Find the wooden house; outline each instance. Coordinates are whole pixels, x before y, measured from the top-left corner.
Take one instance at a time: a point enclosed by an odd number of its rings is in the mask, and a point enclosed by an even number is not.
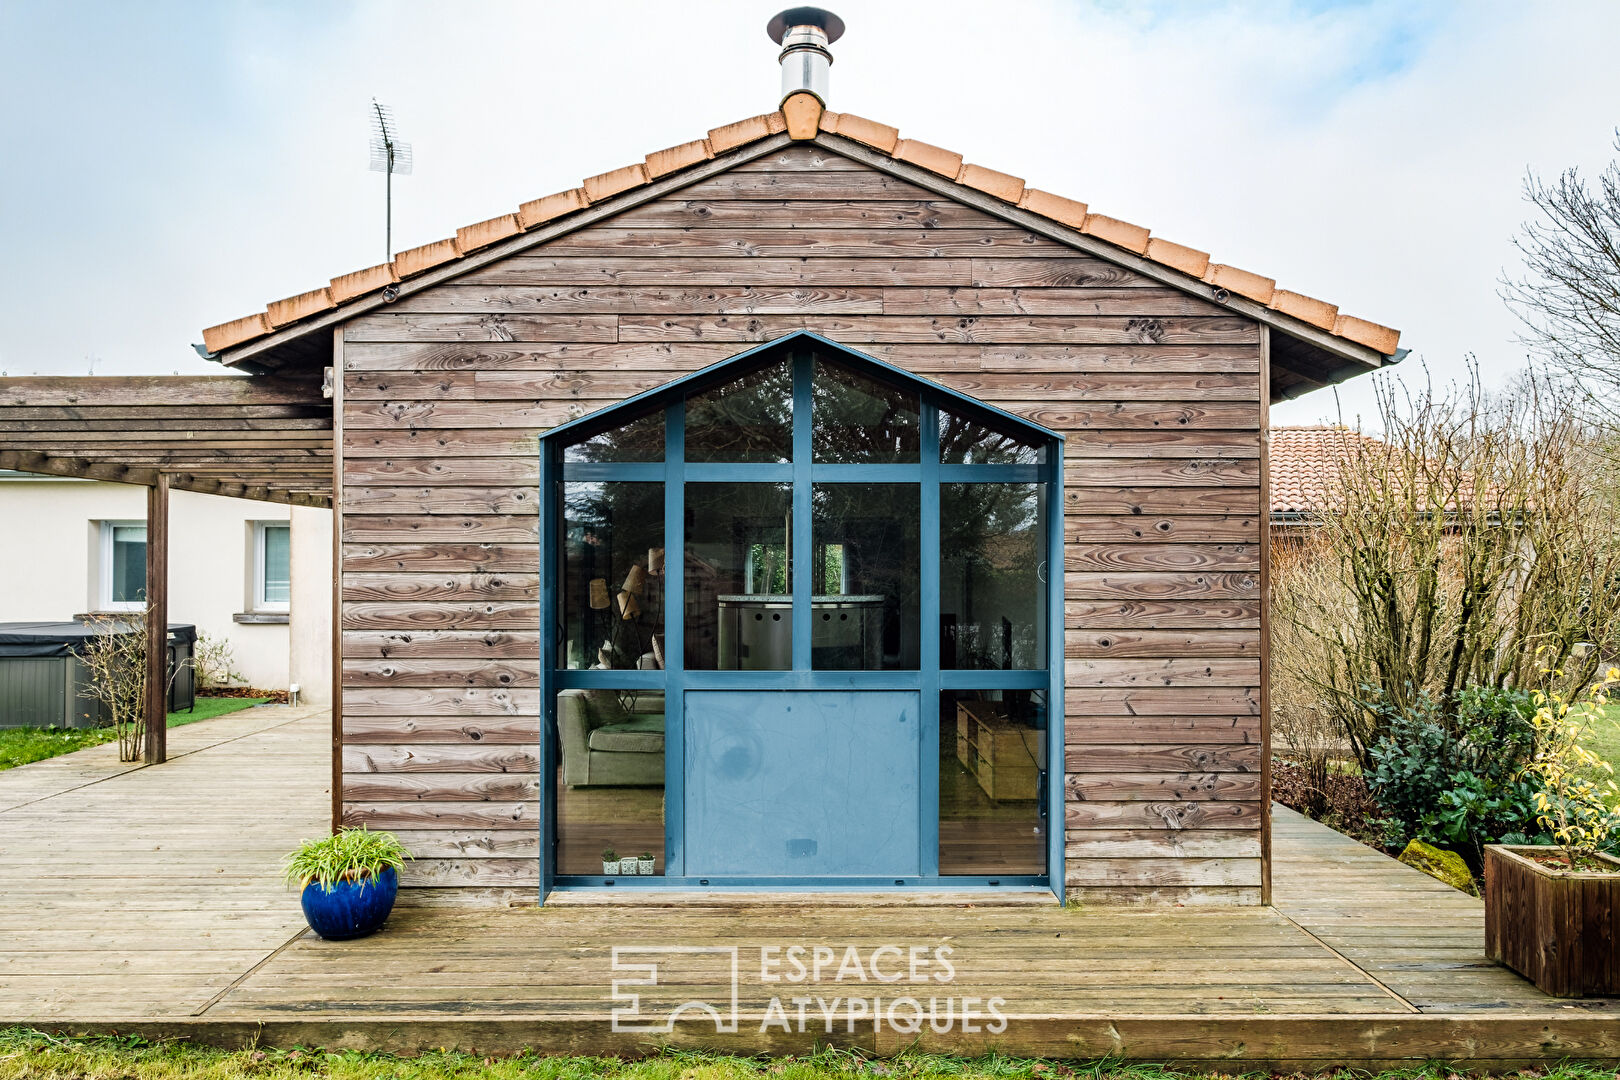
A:
[[[181,384],[96,393],[97,380],[10,380],[0,396],[0,466],[331,505],[337,520],[333,822],[396,831],[416,854],[406,883],[475,898],[562,888],[1045,890],[1090,901],[1264,903],[1268,888],[1266,593],[1268,404],[1396,361],[1398,333],[872,120],[824,108],[826,49],[842,27],[827,13],[798,8],[773,28],[785,45],[782,107],[709,132],[205,332],[207,352],[245,380],[189,380],[216,414],[161,411],[191,393]],[[208,415],[215,454],[185,457],[184,427]],[[131,434],[122,446],[88,439],[90,417]]]

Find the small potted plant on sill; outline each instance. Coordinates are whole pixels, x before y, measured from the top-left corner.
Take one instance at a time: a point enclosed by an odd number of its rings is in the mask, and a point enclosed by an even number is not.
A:
[[[656,873],[656,866],[655,859],[652,853],[648,852],[643,852],[639,858],[638,863],[638,870],[640,875],[645,876],[654,876]]]
[[[615,876],[620,873],[620,861],[613,847],[608,847],[603,850],[601,855],[604,875]]]
[[[1522,974],[1548,995],[1567,997],[1620,994],[1620,860],[1602,852],[1620,835],[1620,809],[1613,804],[1620,791],[1609,777],[1613,768],[1585,745],[1595,724],[1603,721],[1610,688],[1620,680],[1620,669],[1610,669],[1605,679],[1572,702],[1555,693],[1540,694],[1534,719],[1538,749],[1526,772],[1542,784],[1535,797],[1539,821],[1558,845],[1489,845],[1484,852],[1487,957]]]
[[[286,858],[285,878],[289,884],[297,883],[301,889],[300,902],[308,924],[322,939],[347,940],[366,936],[380,929],[390,914],[398,893],[398,873],[410,855],[393,834],[359,829],[344,830],[320,840],[306,841]]]

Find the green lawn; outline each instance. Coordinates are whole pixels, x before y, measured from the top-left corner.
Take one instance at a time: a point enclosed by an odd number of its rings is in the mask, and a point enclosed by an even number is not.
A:
[[[563,1056],[543,1057],[528,1053],[493,1058],[442,1050],[408,1057],[350,1051],[330,1052],[309,1049],[222,1051],[178,1043],[155,1044],[128,1036],[63,1038],[23,1029],[0,1030],[0,1080],[295,1080],[572,1080],[1149,1080],[1205,1080],[1236,1075],[1255,1079],[1266,1074],[1197,1073],[1154,1066],[991,1057],[973,1059],[914,1054],[879,1060],[831,1049],[804,1057],[749,1058],[692,1052],[665,1052],[637,1061]],[[1338,1071],[1314,1075],[1353,1080],[1446,1080],[1458,1076],[1450,1067],[1436,1064],[1392,1072]],[[1524,1080],[1613,1080],[1615,1070],[1568,1063],[1508,1073]]]
[[[1607,707],[1607,718],[1609,722],[1594,724],[1591,736],[1590,748],[1614,767],[1616,771],[1617,783],[1620,783],[1620,702],[1614,702]]]
[[[71,728],[0,728],[0,770],[7,769],[112,741],[115,736],[110,728],[75,729]],[[198,697],[192,712],[168,713],[167,726],[173,728],[247,708],[265,702],[267,698],[242,698]]]

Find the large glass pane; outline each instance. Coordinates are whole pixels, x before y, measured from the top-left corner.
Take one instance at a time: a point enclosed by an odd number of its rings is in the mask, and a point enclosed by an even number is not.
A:
[[[940,594],[941,668],[1018,669],[1046,667],[1046,519],[1042,484],[967,483],[941,485],[941,571]]]
[[[664,511],[663,484],[654,482],[564,483],[563,566],[559,584],[564,624],[558,665],[565,668],[658,669],[663,667],[663,621],[665,602]]]
[[[981,422],[941,409],[939,415],[941,462],[945,464],[1037,464],[1046,461],[1045,442],[1034,442],[1011,424],[989,420]]]
[[[779,670],[792,668],[790,551],[792,501],[790,485],[750,483],[689,483],[685,490],[685,667],[697,670]]]
[[[792,377],[790,364],[784,361],[758,370],[688,398],[685,407],[685,460],[695,462],[735,462],[782,463],[792,460]]]
[[[816,358],[812,388],[812,438],[813,460],[818,463],[915,463],[919,461],[919,400],[916,391],[831,361]]]
[[[290,603],[290,526],[266,525],[263,529],[263,553],[262,582],[263,588],[260,602],[267,605],[286,605]]]
[[[664,698],[661,692],[567,689],[557,694],[556,745],[560,748],[557,793],[557,874],[624,877],[664,874],[664,789],[665,721]],[[611,872],[604,868],[604,861],[617,864]]]
[[[111,549],[111,602],[121,604],[144,603],[146,596],[145,582],[146,570],[146,526],[112,526]]]
[[[1046,751],[1048,718],[1045,692],[1028,690],[1000,691],[947,691],[942,694],[939,732],[939,870],[942,875],[1040,875],[1046,872],[1048,822],[1043,812],[1047,779]]]
[[[919,665],[920,527],[919,485],[912,484],[818,484],[813,486],[812,666],[818,670],[915,670]]]
[[[665,436],[664,409],[660,407],[619,425],[564,446],[564,460],[570,462],[655,462],[663,460]]]

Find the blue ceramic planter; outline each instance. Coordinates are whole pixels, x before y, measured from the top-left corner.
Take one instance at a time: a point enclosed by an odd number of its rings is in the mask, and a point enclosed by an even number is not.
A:
[[[338,881],[329,892],[313,881],[301,893],[301,905],[309,925],[321,938],[329,940],[349,940],[369,935],[381,928],[390,914],[398,892],[398,876],[394,868],[386,868],[379,878],[359,881]]]

